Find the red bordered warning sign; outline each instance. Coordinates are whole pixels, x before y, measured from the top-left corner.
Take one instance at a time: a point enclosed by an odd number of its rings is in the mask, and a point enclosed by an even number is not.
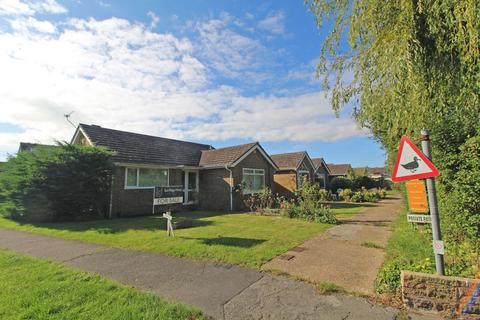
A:
[[[432,162],[420,151],[408,136],[402,136],[400,142],[396,162],[392,174],[392,181],[396,182],[408,180],[421,179],[438,176],[439,172]]]

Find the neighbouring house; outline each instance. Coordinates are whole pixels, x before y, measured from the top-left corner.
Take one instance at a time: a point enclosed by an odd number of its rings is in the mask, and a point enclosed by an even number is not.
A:
[[[329,186],[329,178],[330,174],[331,174],[327,164],[326,163],[323,158],[311,158],[312,162],[314,166],[315,172],[314,178],[319,187],[324,188],[330,187]]]
[[[272,155],[271,157],[278,168],[273,178],[274,182],[274,186],[273,190],[274,192],[284,196],[291,197],[296,190],[300,189],[305,181],[309,181],[311,183],[315,183],[315,167],[311,159],[306,151],[302,151],[300,152],[296,152]]]
[[[36,143],[20,142],[18,152],[31,152],[36,148],[46,148],[55,147],[55,145],[49,145]]]
[[[391,177],[386,168],[384,167],[371,167],[373,168],[367,167],[367,172],[369,177],[373,179],[379,180],[382,179],[391,181]]]
[[[330,172],[329,176],[330,182],[333,178],[338,177],[342,177],[346,178],[348,174],[348,171],[352,168],[350,164],[333,164],[331,163],[327,165]]]
[[[258,192],[265,186],[271,186],[276,165],[259,144],[255,143],[216,149],[209,145],[171,139],[104,128],[96,125],[80,124],[71,140],[73,144],[104,146],[113,151],[114,171],[111,192],[110,216],[121,216],[142,215],[166,210],[165,206],[153,206],[154,189],[161,186],[174,187],[183,190],[183,203],[176,205],[175,209],[180,210],[194,207],[209,210],[244,210],[243,196]]]

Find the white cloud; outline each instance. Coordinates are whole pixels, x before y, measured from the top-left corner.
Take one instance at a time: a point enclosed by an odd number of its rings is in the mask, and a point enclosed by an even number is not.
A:
[[[3,121],[25,129],[22,133],[0,132],[0,158],[7,152],[15,152],[20,141],[26,141],[50,143],[54,140],[70,140],[74,130],[64,119],[63,114],[75,111],[72,117],[73,122],[93,123],[108,127],[182,139],[198,141],[203,139],[222,140],[230,138],[246,138],[263,141],[294,140],[304,141],[321,140],[329,141],[364,134],[357,130],[352,120],[338,120],[334,118],[322,93],[305,93],[282,97],[271,95],[246,97],[237,89],[212,82],[212,70],[232,71],[235,75],[250,72],[256,74],[250,65],[255,64],[255,57],[267,50],[260,42],[241,35],[227,28],[230,17],[209,21],[198,25],[202,37],[201,41],[214,44],[216,52],[208,49],[199,53],[197,44],[187,38],[179,38],[171,34],[154,32],[144,24],[116,18],[99,21],[94,19],[69,19],[59,23],[57,29],[53,23],[21,17],[12,20],[12,26],[18,26],[10,33],[0,31],[0,109]],[[212,58],[211,64],[202,63],[206,55]],[[227,43],[217,43],[229,39]]]
[[[56,1],[54,0],[35,0],[31,1],[11,0],[0,0],[0,15],[16,16],[25,15],[32,15],[36,13],[46,13],[57,14],[66,13],[67,9]]]
[[[160,20],[160,18],[152,11],[148,11],[147,14],[151,19],[150,28],[155,28],[158,24]]]
[[[266,18],[258,22],[258,28],[263,29],[269,31],[274,34],[283,34],[285,30],[284,22],[285,18],[285,14],[281,11],[279,11],[274,13],[270,13]]]
[[[24,33],[30,32],[49,33],[55,33],[56,29],[55,25],[49,21],[44,21],[46,20],[41,21],[36,19],[37,18],[30,17],[26,18],[21,18],[15,19],[10,21],[12,28],[17,31]]]

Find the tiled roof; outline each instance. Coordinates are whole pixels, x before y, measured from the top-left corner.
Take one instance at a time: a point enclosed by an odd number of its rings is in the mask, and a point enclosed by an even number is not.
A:
[[[200,159],[202,150],[207,150],[213,148],[209,145],[201,144],[164,138],[153,136],[122,131],[105,128],[99,126],[80,124],[80,128],[85,132],[88,137],[95,145],[104,146],[115,152],[113,159],[116,162],[138,164],[173,165],[198,166]]]
[[[279,168],[281,170],[296,170],[300,164],[306,154],[305,150],[300,152],[296,152],[280,154],[272,155],[271,156],[272,159]]]
[[[319,168],[321,166],[322,162],[324,162],[323,158],[311,158],[312,162],[314,165],[315,170]]]
[[[201,158],[199,164],[202,167],[208,168],[215,167],[223,167],[226,165],[230,165],[232,164],[252,148],[259,143],[251,143],[240,145],[210,150],[203,150],[201,153]]]
[[[369,174],[375,174],[375,175],[379,174],[384,175],[388,175],[388,172],[385,167],[374,167],[372,168],[368,167],[367,169]]]
[[[350,164],[328,164],[328,167],[330,171],[330,174],[334,176],[337,175],[347,175],[347,170],[352,167],[351,166]]]

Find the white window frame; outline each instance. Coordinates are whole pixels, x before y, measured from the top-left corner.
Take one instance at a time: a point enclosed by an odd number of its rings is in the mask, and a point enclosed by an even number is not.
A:
[[[153,189],[156,187],[154,186],[143,187],[138,185],[139,181],[139,175],[140,169],[147,169],[166,170],[167,172],[167,186],[170,186],[170,170],[167,168],[159,168],[139,167],[125,167],[125,171],[124,188],[125,190],[130,189]],[[128,186],[127,184],[128,174],[128,170],[136,170],[136,186]]]
[[[244,176],[249,175],[257,176],[260,175],[262,176],[262,189],[265,188],[265,170],[263,169],[247,168],[243,168],[242,171],[242,185],[244,181]],[[248,195],[255,194],[260,192],[260,190],[256,191],[248,191],[244,189],[242,192],[244,195]],[[245,172],[248,170],[252,170],[253,172],[251,173]]]

